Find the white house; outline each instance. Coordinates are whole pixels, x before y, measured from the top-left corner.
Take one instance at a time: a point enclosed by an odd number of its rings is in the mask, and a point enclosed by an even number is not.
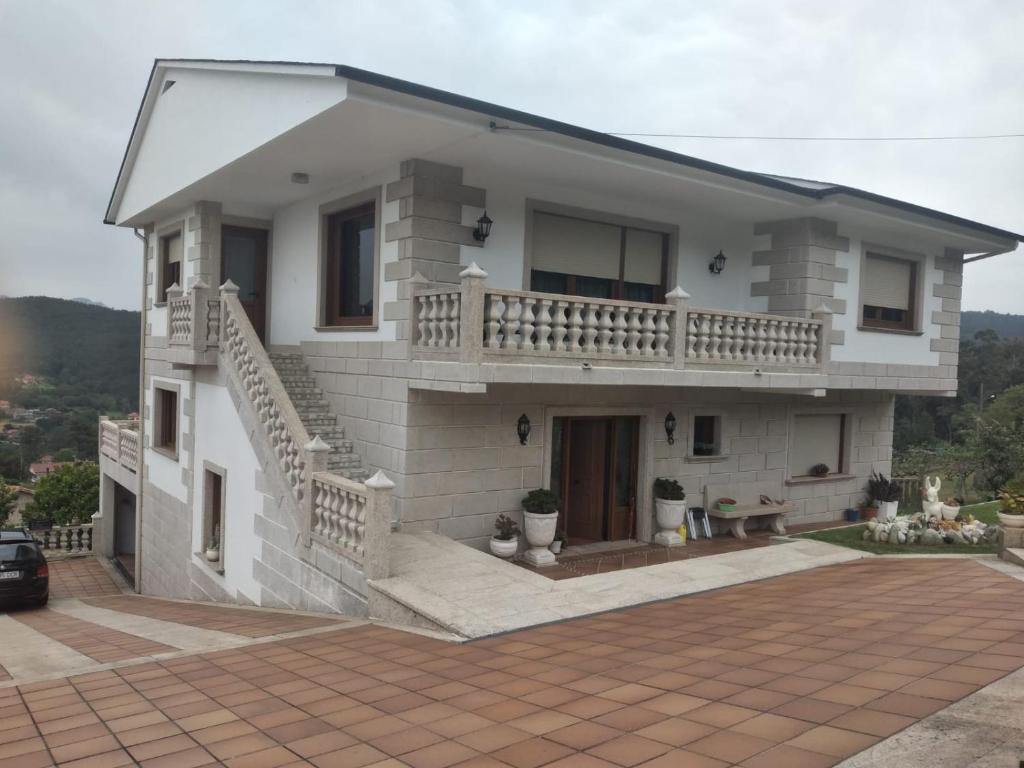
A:
[[[653,479],[677,478],[694,505],[712,506],[719,495],[765,495],[788,503],[790,523],[831,520],[862,499],[870,470],[890,471],[894,394],[955,394],[963,264],[1013,250],[1021,235],[845,186],[747,172],[353,68],[323,64],[158,60],[154,65],[104,220],[142,237],[145,269],[143,412],[139,424],[102,423],[102,550],[133,557],[136,588],[148,594],[365,614],[373,582],[389,573],[389,537],[429,531],[484,549],[499,512],[520,515],[520,500],[530,488],[551,487],[561,498],[561,525],[573,542],[653,538]]]

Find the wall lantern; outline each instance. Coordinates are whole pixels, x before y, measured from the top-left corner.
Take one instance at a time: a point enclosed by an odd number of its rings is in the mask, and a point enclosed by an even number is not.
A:
[[[726,260],[724,253],[720,250],[716,256],[711,261],[708,266],[711,273],[717,275],[723,271]]]
[[[676,418],[670,410],[665,418],[664,425],[668,443],[672,446],[675,441],[674,434],[677,424]]]
[[[519,417],[517,424],[517,433],[521,444],[526,446],[531,429],[531,424],[529,419],[525,413]]]
[[[493,222],[488,216],[486,210],[476,223],[476,227],[473,232],[473,236],[476,241],[483,242],[487,239],[490,233]]]

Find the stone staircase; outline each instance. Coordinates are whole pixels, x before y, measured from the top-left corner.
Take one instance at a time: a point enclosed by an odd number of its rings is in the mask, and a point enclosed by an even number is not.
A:
[[[318,386],[301,353],[268,353],[276,371],[291,400],[294,407],[310,436],[319,435],[331,448],[328,459],[328,471],[362,483],[370,474],[362,465],[361,457],[353,451],[353,443],[345,437],[344,428],[337,423],[337,418],[331,411],[322,391]]]

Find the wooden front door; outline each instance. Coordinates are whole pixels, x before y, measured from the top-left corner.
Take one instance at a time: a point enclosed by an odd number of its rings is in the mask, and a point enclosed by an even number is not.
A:
[[[239,287],[238,298],[261,341],[265,343],[267,251],[268,232],[263,229],[224,225],[222,229],[222,254],[221,283],[229,279]]]
[[[585,417],[557,419],[556,461],[552,469],[552,487],[560,490],[564,519],[562,523],[570,544],[630,539],[636,536],[636,490],[639,420],[635,417]]]

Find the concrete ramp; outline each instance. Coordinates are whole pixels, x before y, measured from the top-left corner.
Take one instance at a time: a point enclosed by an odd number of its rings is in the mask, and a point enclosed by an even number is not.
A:
[[[776,545],[644,567],[555,581],[433,533],[397,534],[391,536],[391,577],[368,584],[370,617],[391,623],[452,633],[465,638],[476,638],[577,617],[700,592],[819,567],[861,559],[872,555],[803,538]]]

